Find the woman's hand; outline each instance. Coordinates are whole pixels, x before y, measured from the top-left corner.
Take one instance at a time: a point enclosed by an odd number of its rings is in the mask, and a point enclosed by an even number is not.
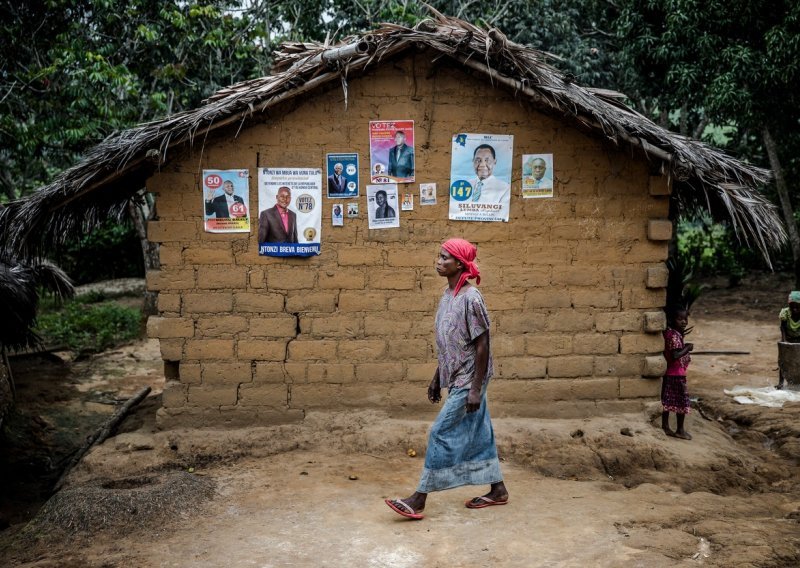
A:
[[[441,401],[441,388],[439,382],[439,370],[438,367],[431,382],[428,387],[427,394],[428,399],[432,403],[437,403]]]
[[[470,389],[467,397],[467,401],[465,407],[467,413],[471,413],[475,412],[480,408],[481,402],[481,398],[480,393]]]

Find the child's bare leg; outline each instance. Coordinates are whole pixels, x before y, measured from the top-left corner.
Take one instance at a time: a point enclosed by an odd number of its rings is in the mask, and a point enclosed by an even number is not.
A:
[[[673,437],[675,436],[675,432],[673,432],[669,426],[669,411],[662,411],[662,429],[666,435]]]
[[[676,437],[687,440],[691,440],[692,436],[684,429],[685,414],[676,414],[677,420],[677,428],[674,434]]]
[[[781,371],[779,369],[779,381],[777,385],[774,387],[779,390],[780,390],[784,388],[784,384],[785,382],[784,377]]]

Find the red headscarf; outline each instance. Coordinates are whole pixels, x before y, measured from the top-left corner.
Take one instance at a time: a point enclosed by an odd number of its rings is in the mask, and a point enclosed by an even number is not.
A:
[[[453,295],[457,295],[464,283],[469,279],[476,279],[476,284],[480,284],[480,273],[477,265],[474,261],[477,254],[477,247],[468,241],[460,238],[454,238],[448,240],[442,244],[442,248],[455,258],[461,262],[464,268],[456,285]]]

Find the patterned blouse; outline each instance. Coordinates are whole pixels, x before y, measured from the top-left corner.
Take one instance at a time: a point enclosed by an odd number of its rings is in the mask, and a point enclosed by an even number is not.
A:
[[[470,286],[460,290],[455,298],[448,286],[445,290],[440,301],[436,317],[436,337],[440,378],[441,388],[460,388],[470,384],[475,374],[476,350],[475,339],[489,330],[490,325],[488,313],[482,296],[476,287]],[[487,370],[483,384],[487,384],[493,373],[493,363],[490,343]]]
[[[669,328],[663,332],[665,343],[664,357],[667,361],[668,366],[665,374],[668,376],[686,376],[688,367],[691,360],[690,354],[688,353],[678,359],[673,359],[672,353],[676,350],[680,350],[684,348],[684,344],[683,335],[676,330]]]
[[[796,339],[800,338],[800,321],[794,321],[791,316],[791,311],[789,307],[783,307],[779,313],[779,318],[781,322],[785,322],[786,333],[787,339]]]

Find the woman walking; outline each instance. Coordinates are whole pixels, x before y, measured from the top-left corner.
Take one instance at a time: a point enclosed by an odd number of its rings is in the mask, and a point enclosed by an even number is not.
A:
[[[428,493],[466,485],[491,485],[490,492],[465,502],[467,508],[477,509],[495,505],[505,505],[508,501],[508,494],[502,478],[486,396],[487,387],[493,371],[489,330],[489,318],[482,295],[467,279],[475,279],[480,284],[480,274],[474,261],[477,253],[476,247],[464,239],[450,239],[442,245],[436,264],[437,274],[448,279],[448,286],[442,295],[436,317],[436,337],[438,353],[438,367],[428,388],[428,398],[433,404],[441,401],[441,388],[448,388],[448,397],[430,431],[423,472],[416,492],[409,497],[385,501],[392,510],[407,518],[421,519]]]

